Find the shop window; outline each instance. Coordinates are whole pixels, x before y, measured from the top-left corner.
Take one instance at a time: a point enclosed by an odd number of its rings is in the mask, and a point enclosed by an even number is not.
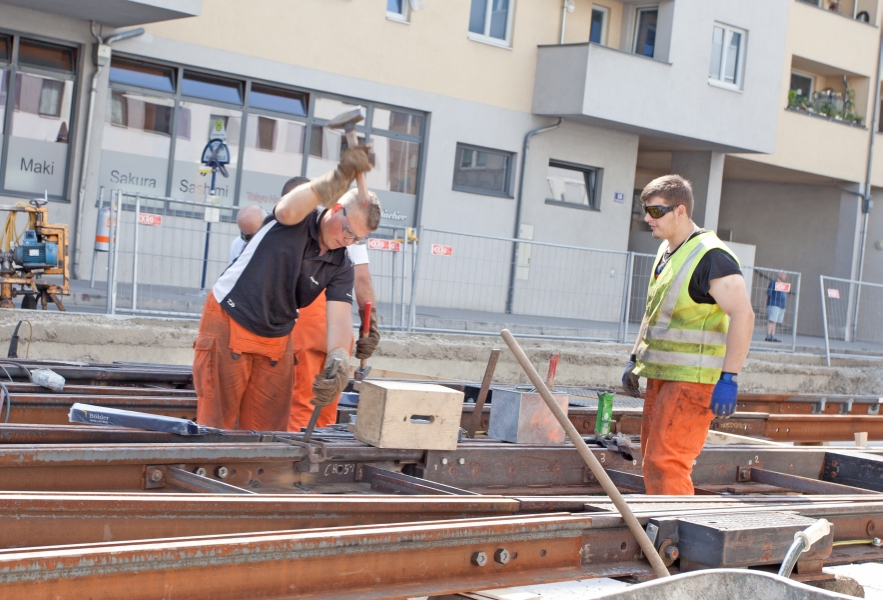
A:
[[[30,40],[21,39],[19,43],[18,60],[20,65],[57,70],[72,73],[74,69],[76,57],[76,50],[72,48],[63,46]]]
[[[510,189],[511,169],[513,154],[501,151],[458,144],[457,149],[454,175],[453,190],[506,197],[511,197]]]
[[[275,151],[276,126],[276,120],[274,119],[263,117],[258,117],[257,122],[257,147],[262,150]]]
[[[372,127],[378,129],[418,136],[422,134],[423,122],[423,117],[419,115],[386,109],[380,108],[375,108],[373,112]]]
[[[12,41],[10,37],[5,35],[0,35],[0,61],[9,62],[11,59],[11,53]]]
[[[299,116],[307,116],[308,95],[300,92],[278,89],[256,84],[252,84],[249,102],[250,107]]]
[[[114,57],[111,62],[109,78],[111,83],[121,84],[149,89],[163,92],[174,93],[175,89],[175,76],[172,68],[122,59]]]
[[[233,104],[242,104],[242,87],[241,82],[185,71],[182,82],[182,93],[185,95],[204,99]]]
[[[547,172],[547,190],[546,203],[551,204],[595,210],[599,210],[598,195],[601,170],[593,167],[577,165],[566,162],[551,160]]]

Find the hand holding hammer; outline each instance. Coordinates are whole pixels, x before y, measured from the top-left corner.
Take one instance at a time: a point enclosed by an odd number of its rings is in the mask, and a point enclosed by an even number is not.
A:
[[[334,129],[344,129],[346,139],[348,147],[352,148],[358,145],[357,133],[355,129],[356,124],[364,120],[366,115],[364,107],[359,106],[338,115],[328,122],[327,127]],[[368,199],[368,189],[365,176],[363,172],[357,172],[356,179],[360,200],[364,202]]]

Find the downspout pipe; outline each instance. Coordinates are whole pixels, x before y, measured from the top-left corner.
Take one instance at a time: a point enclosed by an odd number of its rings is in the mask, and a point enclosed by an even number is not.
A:
[[[871,194],[873,158],[876,135],[879,128],[880,110],[880,96],[881,78],[883,78],[883,33],[881,33],[878,57],[878,66],[874,98],[873,118],[871,126],[864,193],[862,200],[862,223],[860,235],[859,261],[857,277],[857,281],[862,281],[865,256],[865,249],[869,219],[869,214],[873,206],[873,202]]]
[[[515,223],[513,235],[514,240],[519,238],[522,215],[523,199],[523,190],[527,163],[531,138],[536,135],[557,129],[561,126],[563,119],[559,117],[555,124],[543,127],[530,131],[525,135],[523,147],[522,158],[516,202]],[[511,314],[513,309],[515,281],[517,265],[517,257],[518,243],[513,243],[507,299],[506,313]]]
[[[94,118],[95,103],[99,78],[104,66],[110,62],[110,45],[118,41],[142,35],[145,31],[142,27],[112,34],[102,39],[95,31],[96,22],[92,21],[90,25],[90,30],[95,41],[95,53],[92,58],[95,68],[92,76],[86,127],[83,148],[79,187],[76,205],[77,224],[74,236],[74,257],[72,269],[72,277],[78,280],[79,276],[81,236],[91,144],[92,131]]]

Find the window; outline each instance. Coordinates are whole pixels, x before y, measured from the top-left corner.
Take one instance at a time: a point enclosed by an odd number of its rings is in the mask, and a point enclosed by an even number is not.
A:
[[[242,104],[242,86],[240,82],[223,79],[201,74],[185,72],[182,84],[182,91],[184,95],[233,104]]]
[[[0,60],[7,62],[15,55],[17,60],[0,70],[0,118],[11,116],[9,129],[5,131],[0,127],[4,166],[0,192],[28,197],[46,192],[55,200],[63,199],[66,191],[72,106],[74,96],[77,49],[73,47],[9,35],[0,35]]]
[[[408,0],[387,0],[386,14],[389,19],[401,22],[408,22]]]
[[[600,6],[593,6],[592,11],[592,16],[590,34],[590,42],[604,45],[606,42],[606,33],[607,27],[608,9]]]
[[[257,122],[258,127],[257,136],[257,142],[256,147],[262,150],[275,151],[276,126],[277,120],[259,116]]]
[[[470,38],[476,40],[508,45],[510,35],[512,11],[511,6],[511,0],[471,0],[471,5],[469,26]]]
[[[656,7],[650,8],[641,8],[637,10],[636,17],[634,53],[648,57],[653,59],[655,48],[655,41],[658,11]]]
[[[790,90],[795,91],[798,99],[811,99],[813,84],[813,77],[806,75],[792,72],[791,75]]]
[[[111,62],[109,79],[111,83],[115,83],[145,88],[163,92],[174,93],[175,89],[175,83],[174,70],[168,67],[149,65],[134,61],[125,60],[114,57]]]
[[[251,90],[249,102],[251,107],[263,109],[276,112],[300,116],[306,116],[308,103],[308,95],[303,93],[273,88],[256,84],[253,84]]]
[[[453,190],[506,197],[511,197],[510,190],[512,153],[458,144],[456,157],[453,186]]]
[[[572,164],[560,161],[551,160],[547,173],[547,196],[546,203],[595,210],[599,210],[598,195],[600,180],[600,169]]]
[[[709,75],[710,80],[735,88],[741,88],[744,50],[746,31],[723,25],[716,24],[713,29],[712,48]]]

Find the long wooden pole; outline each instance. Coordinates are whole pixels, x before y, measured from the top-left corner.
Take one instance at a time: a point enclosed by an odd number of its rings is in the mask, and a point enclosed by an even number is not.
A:
[[[650,563],[657,577],[666,577],[670,575],[661,558],[644,530],[600,463],[594,456],[576,429],[554,399],[552,395],[520,346],[508,329],[504,329],[500,334],[529,378],[569,438],[623,518],[629,529],[636,538],[645,556]]]

